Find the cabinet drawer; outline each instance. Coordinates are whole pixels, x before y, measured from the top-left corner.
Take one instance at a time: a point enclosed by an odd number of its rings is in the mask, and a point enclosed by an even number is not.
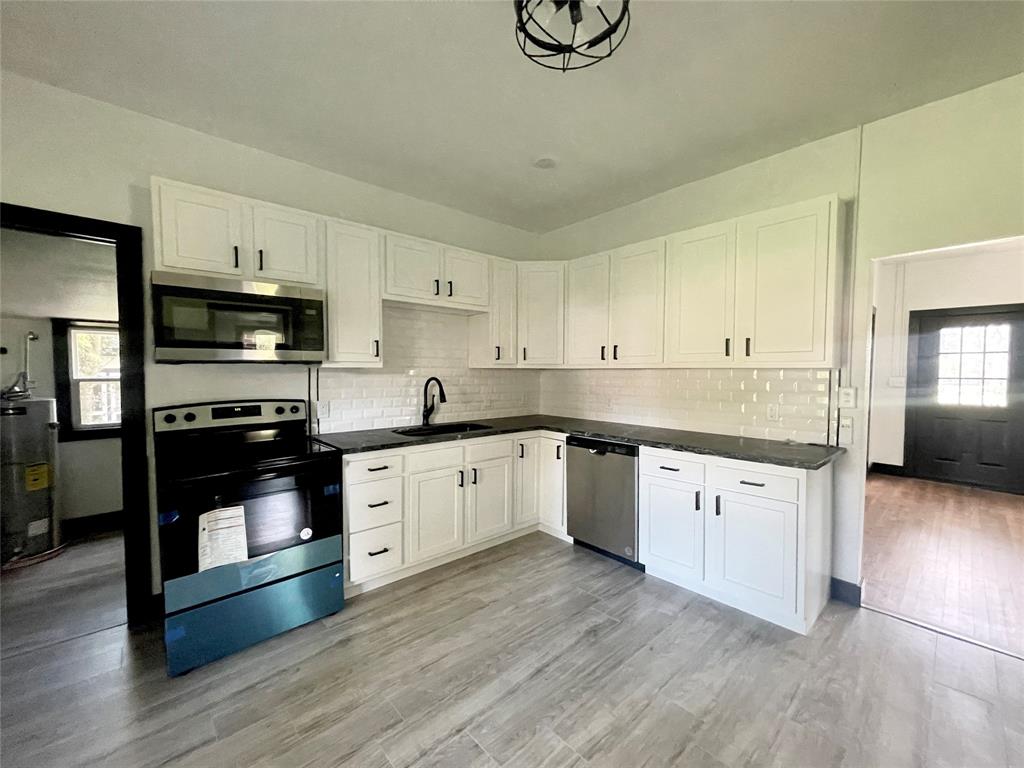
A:
[[[640,473],[644,475],[699,484],[704,484],[705,478],[705,466],[703,462],[685,458],[683,453],[674,451],[641,448],[640,457]]]
[[[395,569],[401,566],[403,561],[402,550],[402,523],[398,522],[385,526],[352,534],[349,538],[349,550],[350,580],[355,583]]]
[[[412,473],[458,466],[463,463],[463,446],[454,446],[429,450],[410,454],[406,457],[407,461],[407,472]]]
[[[359,484],[349,488],[347,507],[350,533],[401,521],[403,516],[403,477],[393,477]]]
[[[514,440],[510,438],[511,439],[481,444],[466,446],[466,463],[469,464],[477,463],[493,459],[512,457],[514,452]]]
[[[367,459],[350,461],[345,464],[344,473],[346,482],[350,484],[399,476],[403,473],[403,458],[400,454]]]
[[[742,493],[792,502],[798,501],[799,483],[797,478],[729,467],[716,467],[714,471],[716,488],[731,490]]]

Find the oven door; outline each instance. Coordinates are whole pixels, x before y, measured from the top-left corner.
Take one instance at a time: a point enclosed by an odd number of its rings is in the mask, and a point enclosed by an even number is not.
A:
[[[152,278],[153,318],[156,362],[241,362],[264,361],[268,362],[321,361],[324,355],[324,304],[322,291],[267,283],[206,277],[154,271]]]
[[[335,456],[296,461],[270,470],[247,470],[192,479],[179,479],[160,487],[159,530],[166,613],[171,613],[304,573],[342,560],[342,515],[338,461]],[[200,570],[200,515],[229,507],[242,507],[245,525],[246,559]]]

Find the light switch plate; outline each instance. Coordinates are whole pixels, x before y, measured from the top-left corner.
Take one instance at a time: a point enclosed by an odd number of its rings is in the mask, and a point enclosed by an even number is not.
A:
[[[856,395],[857,391],[855,387],[840,387],[838,390],[838,408],[856,408]]]
[[[777,422],[780,420],[779,403],[767,403],[766,421]]]

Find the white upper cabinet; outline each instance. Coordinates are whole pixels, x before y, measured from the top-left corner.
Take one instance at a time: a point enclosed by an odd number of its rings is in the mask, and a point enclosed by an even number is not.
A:
[[[256,204],[252,208],[255,260],[254,276],[258,279],[278,280],[316,284],[319,277],[318,216],[306,212],[275,206]]]
[[[443,258],[441,246],[432,242],[388,233],[386,237],[385,286],[384,292],[386,297],[416,299],[433,303],[441,297],[442,289]]]
[[[516,303],[516,263],[495,257],[491,262],[490,312],[469,317],[469,364],[471,368],[513,367],[517,364],[516,325],[517,308]]]
[[[725,363],[733,360],[736,352],[734,332],[735,240],[735,221],[698,228],[671,236],[667,245],[666,284],[665,363],[680,364],[714,362]]]
[[[611,265],[609,331],[608,335],[612,350],[611,365],[632,366],[658,364],[663,363],[664,347],[664,293],[665,239],[658,239],[618,249],[612,254]]]
[[[566,266],[567,290],[565,328],[565,364],[593,367],[606,366],[610,357],[608,336],[610,259],[608,254],[600,254],[569,261]]]
[[[530,262],[518,264],[518,347],[520,354],[520,365],[528,367],[545,367],[562,364],[563,358],[564,280],[565,267],[564,262]]]
[[[251,233],[245,231],[244,201],[234,196],[200,188],[154,179],[152,185],[154,218],[159,229],[157,262],[161,267],[211,272],[229,275],[245,275],[245,265],[251,261]]]
[[[325,365],[342,364],[354,367],[381,367],[382,312],[380,266],[381,234],[375,230],[329,219],[326,223],[326,273],[328,332],[328,360]]]
[[[804,362],[831,365],[835,331],[837,270],[837,198],[830,196],[743,217],[737,221],[736,292],[736,358],[745,362],[779,364]]]
[[[486,307],[490,300],[490,258],[483,255],[445,246],[443,253],[444,282],[442,296],[450,302],[472,306]]]

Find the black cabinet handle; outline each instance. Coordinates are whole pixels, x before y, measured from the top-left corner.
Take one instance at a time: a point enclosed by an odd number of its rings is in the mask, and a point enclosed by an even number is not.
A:
[[[701,491],[697,490],[695,494],[695,511],[701,511]]]
[[[661,465],[663,466],[659,466],[659,469],[673,472],[677,472],[681,470],[678,468],[665,466]]]
[[[389,504],[389,501],[382,501],[384,502],[372,503],[367,504],[368,508],[378,508]]]
[[[432,282],[434,282],[434,295],[436,296],[440,295],[440,279],[436,279]]]
[[[472,478],[471,483],[474,485],[478,484],[477,483],[477,469],[473,467],[472,472]]]
[[[751,338],[746,336],[745,343],[745,353],[748,358],[751,354]]]
[[[448,280],[450,281],[447,281],[448,289],[448,297],[452,297],[453,295],[453,281]]]
[[[617,345],[613,345],[613,360],[618,360],[618,347],[619,345],[615,344]]]
[[[388,469],[390,465],[384,465],[377,467],[373,467],[367,468],[367,472],[373,472],[382,471]]]
[[[501,349],[500,345],[495,346],[496,353],[495,360],[500,362],[501,356]]]
[[[527,359],[527,349],[524,345],[523,350],[523,361],[525,362]]]
[[[263,256],[263,249],[258,249],[258,271],[262,271],[264,269]]]
[[[561,450],[562,446],[560,445],[556,445],[556,460],[561,460]]]
[[[745,485],[757,487],[765,487],[765,483],[761,482],[757,482],[744,480],[739,480],[740,484]]]
[[[725,356],[728,357],[730,356],[730,338],[726,336],[725,343]]]
[[[236,245],[233,246],[234,260],[234,268],[239,268],[239,247]]]
[[[520,443],[519,446],[519,458],[523,459],[525,455],[524,444]]]
[[[465,478],[464,475],[464,471],[460,470],[459,469],[458,476],[458,486],[460,487],[464,487],[464,482]]]
[[[386,553],[391,550],[387,547],[385,547],[379,550],[368,552],[368,556],[372,557],[380,555]]]
[[[716,494],[715,508],[715,512],[716,516],[721,516],[721,496]]]
[[[603,361],[607,360],[606,359],[606,345],[602,345],[600,348],[600,359]]]
[[[380,357],[380,339],[374,341],[374,357]]]

